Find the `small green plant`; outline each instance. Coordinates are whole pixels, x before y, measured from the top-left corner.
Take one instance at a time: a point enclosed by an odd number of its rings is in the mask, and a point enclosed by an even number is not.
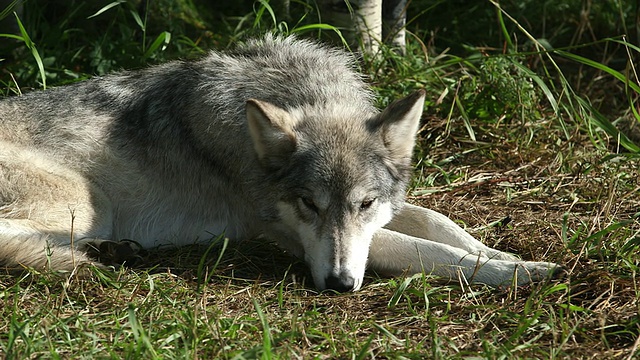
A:
[[[508,121],[517,120],[521,123],[525,123],[532,119],[540,118],[539,106],[540,98],[538,94],[538,89],[530,76],[522,70],[520,66],[516,65],[517,59],[503,56],[488,56],[481,58],[477,73],[462,79],[458,99],[461,106],[469,117],[484,122],[492,122],[504,120]]]

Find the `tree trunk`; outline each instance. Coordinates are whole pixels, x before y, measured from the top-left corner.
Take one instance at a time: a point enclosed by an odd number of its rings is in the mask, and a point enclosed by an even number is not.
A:
[[[382,36],[382,0],[318,0],[323,18],[322,21],[335,26],[339,28],[343,36],[350,46],[357,47],[362,46],[363,51],[372,54],[377,52]]]
[[[383,33],[383,37],[384,42],[395,48],[400,54],[405,54],[405,34],[406,16],[407,0],[384,0],[382,4]]]
[[[278,17],[278,20],[283,21],[289,22],[291,20],[290,15],[290,0],[272,0],[270,3],[275,13],[276,17]]]

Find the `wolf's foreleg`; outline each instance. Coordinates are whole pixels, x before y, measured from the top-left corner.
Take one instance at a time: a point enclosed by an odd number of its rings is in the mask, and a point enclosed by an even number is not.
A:
[[[427,239],[436,242],[452,246],[464,250],[468,253],[479,255],[498,260],[503,260],[518,261],[518,258],[510,254],[488,247],[476,239],[454,222],[444,215],[435,211],[406,203],[399,214],[395,216],[389,224],[385,228],[404,234],[423,239]]]
[[[523,285],[533,281],[540,281],[562,269],[554,263],[504,260],[497,260],[471,253],[458,247],[411,236],[386,229],[380,229],[374,236],[369,252],[368,267],[373,270],[388,275],[396,275],[404,272],[415,273],[423,272],[454,280],[461,276],[469,282],[482,283],[493,286],[512,284],[515,275],[518,285]]]

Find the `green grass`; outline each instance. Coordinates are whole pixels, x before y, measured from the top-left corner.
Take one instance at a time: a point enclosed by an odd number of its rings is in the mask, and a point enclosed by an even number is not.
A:
[[[540,28],[540,9],[530,10],[532,2],[506,3],[504,13],[496,4],[479,2],[465,14],[452,12],[447,2],[426,0],[413,2],[412,7],[422,6],[409,25],[407,56],[401,57],[383,46],[381,56],[364,56],[361,66],[377,93],[380,107],[420,87],[428,91],[426,110],[417,150],[415,175],[408,195],[409,201],[448,214],[486,244],[521,255],[523,259],[553,261],[566,265],[568,277],[559,281],[516,288],[446,283],[426,275],[392,278],[368,274],[361,291],[349,295],[317,294],[305,265],[287,256],[270,243],[250,241],[246,243],[152,251],[142,266],[110,272],[95,270],[89,279],[66,279],[29,270],[21,276],[0,275],[0,357],[12,359],[37,358],[137,359],[142,358],[410,358],[608,358],[631,359],[640,355],[640,295],[638,271],[640,264],[640,147],[638,103],[640,85],[635,68],[640,49],[620,32],[635,36],[623,2],[597,4],[576,30],[570,26],[575,3],[565,2],[547,6],[545,18],[554,27]],[[33,7],[21,20],[24,28],[15,35],[0,35],[7,50],[0,79],[5,95],[62,84],[123,68],[135,68],[177,57],[195,57],[207,48],[226,48],[237,39],[275,29],[314,36],[336,31],[319,20],[312,2],[294,2],[297,18],[285,24],[266,1],[256,2],[254,10],[241,1],[223,17],[197,3],[186,0],[147,10],[126,2],[100,12],[81,1],[70,1],[64,12],[47,20],[44,9]],[[449,19],[441,14],[450,14],[451,27],[430,35]],[[460,51],[444,49],[451,43],[464,44]],[[478,24],[455,20],[474,15]],[[480,24],[486,29],[484,39],[475,27]],[[622,23],[623,28],[596,30]],[[584,38],[590,27],[595,38]]]

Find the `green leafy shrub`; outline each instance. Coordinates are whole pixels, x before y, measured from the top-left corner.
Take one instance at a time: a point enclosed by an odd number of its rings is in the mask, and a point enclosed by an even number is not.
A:
[[[482,57],[476,75],[471,74],[463,80],[459,98],[469,117],[484,120],[507,119],[507,120],[519,118],[523,122],[530,118],[540,116],[538,109],[540,98],[532,80],[521,68],[514,63],[518,60],[501,56]]]

